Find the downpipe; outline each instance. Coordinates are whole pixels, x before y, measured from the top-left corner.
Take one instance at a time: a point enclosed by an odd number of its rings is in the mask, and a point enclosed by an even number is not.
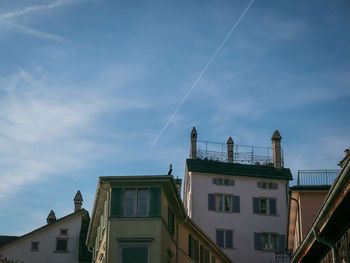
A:
[[[337,258],[337,253],[335,244],[332,243],[324,239],[323,239],[318,235],[316,230],[314,226],[312,229],[312,230],[315,237],[317,241],[331,248],[332,252],[333,263],[338,263]]]

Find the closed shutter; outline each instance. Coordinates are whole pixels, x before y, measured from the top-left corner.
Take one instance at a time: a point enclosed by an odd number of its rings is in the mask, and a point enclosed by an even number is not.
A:
[[[225,233],[225,248],[233,248],[233,231],[231,230],[226,230]]]
[[[259,198],[253,197],[253,213],[256,214],[260,214],[260,202]]]
[[[107,212],[108,208],[107,199],[104,204],[104,224],[106,224],[108,220],[108,217]]]
[[[215,194],[208,194],[208,210],[213,211],[217,210],[216,209]]]
[[[216,230],[216,242],[219,247],[224,247],[224,231],[222,230]]]
[[[272,189],[278,189],[278,184],[276,183],[272,183]]]
[[[263,182],[257,182],[257,187],[259,188],[263,188]]]
[[[122,195],[122,188],[112,188],[111,207],[111,216],[113,217],[118,216],[122,216],[122,202],[123,204]]]
[[[285,243],[286,236],[284,235],[278,235],[278,242],[277,247],[278,245],[277,250],[283,252],[284,252],[286,248]]]
[[[229,180],[229,184],[230,186],[234,186],[235,185],[235,181],[233,180]]]
[[[168,227],[169,231],[173,236],[174,232],[174,213],[169,207],[168,210]]]
[[[146,247],[127,247],[122,249],[122,263],[148,263],[148,248]]]
[[[150,216],[160,216],[161,208],[161,193],[160,188],[150,188]]]
[[[200,247],[200,263],[205,263],[205,260],[204,249],[202,245]]]
[[[254,233],[254,244],[255,250],[261,250],[261,234],[259,233]]]
[[[232,212],[240,212],[240,196],[232,196]]]
[[[197,240],[195,238],[193,243],[194,245],[194,260],[195,262],[199,262],[199,244]]]
[[[193,250],[193,239],[191,235],[189,233],[189,257],[193,258],[194,253]]]
[[[276,215],[276,199],[269,199],[269,203],[270,215]]]
[[[213,184],[217,184],[217,178],[213,178],[212,180]]]

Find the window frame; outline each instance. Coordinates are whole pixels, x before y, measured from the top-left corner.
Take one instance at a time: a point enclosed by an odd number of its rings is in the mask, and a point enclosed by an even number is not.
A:
[[[121,217],[141,217],[141,218],[145,217],[149,217],[150,209],[150,203],[149,205],[150,199],[150,194],[149,192],[150,188],[148,187],[122,187],[122,213]],[[132,191],[134,192],[133,209],[133,215],[127,215],[126,212],[126,192],[128,191]],[[147,195],[146,208],[146,214],[144,215],[139,215],[139,201],[140,203],[139,196],[139,191],[146,191]]]
[[[40,241],[31,241],[31,247],[30,251],[34,252],[38,252],[39,251],[39,247]],[[32,245],[36,244],[36,248]]]
[[[264,197],[260,196],[258,197],[253,197],[253,214],[256,214],[266,216],[278,216],[277,209],[277,197]],[[258,200],[258,206],[259,212],[254,211],[254,198]],[[270,210],[274,209],[271,206],[271,200],[274,200],[275,205],[274,210],[275,208],[275,213],[271,213],[274,212]],[[265,202],[265,212],[262,212],[263,204],[262,206],[264,200]]]
[[[70,239],[66,238],[56,237],[56,242],[55,253],[69,253],[68,246],[68,240]],[[64,250],[58,249],[58,245],[59,241],[65,241],[66,243],[66,249]]]
[[[270,232],[261,232],[261,238],[260,243],[261,241],[261,250],[264,251],[277,251],[278,249],[278,241],[279,235],[278,233]],[[267,244],[266,242],[267,248],[264,247],[263,238],[264,234],[267,238]],[[271,237],[274,236],[275,240],[274,245],[274,247],[271,246]]]
[[[232,229],[227,229],[217,228],[216,230],[215,228],[216,237],[215,242],[218,247],[225,249],[232,249],[236,248],[234,246],[234,230]],[[218,231],[223,231],[223,245],[222,247],[218,244],[217,239],[217,235]],[[230,232],[228,231],[232,232],[232,247],[228,247],[227,245],[226,232]]]
[[[221,212],[232,213],[232,194],[216,193],[215,194],[216,212]],[[226,201],[228,197],[228,210],[226,210]],[[219,198],[219,202],[218,200]]]

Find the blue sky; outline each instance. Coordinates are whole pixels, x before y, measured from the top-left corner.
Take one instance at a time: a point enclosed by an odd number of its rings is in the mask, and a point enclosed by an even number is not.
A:
[[[350,96],[350,4],[347,0],[327,1],[289,1],[255,0],[247,13],[153,147],[152,143],[171,116],[202,70],[249,3],[245,0],[229,1],[165,1],[39,0],[5,1],[0,6],[0,235],[20,235],[43,225],[50,210],[54,210],[58,218],[73,212],[73,198],[78,188],[82,192],[85,208],[91,212],[98,176],[114,175],[165,174],[172,162],[174,176],[184,177],[185,160],[189,153],[189,137],[192,127],[196,126],[200,140],[225,142],[230,135],[237,144],[270,146],[272,132],[278,128],[283,138],[285,164],[295,175],[298,169],[315,169],[336,168],[350,142],[349,104]]]

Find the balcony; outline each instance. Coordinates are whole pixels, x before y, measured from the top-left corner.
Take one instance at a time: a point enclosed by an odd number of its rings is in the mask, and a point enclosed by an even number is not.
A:
[[[297,182],[297,186],[313,186],[328,185],[332,185],[335,179],[338,175],[341,170],[339,169],[334,169],[330,170],[299,170],[298,173]]]
[[[262,165],[273,166],[273,159],[272,148],[265,147],[251,146],[234,144],[233,149],[233,163],[249,164],[254,165]],[[227,144],[223,143],[205,141],[201,141],[197,140],[197,150],[196,157],[200,159],[205,159],[223,162],[229,162]],[[282,153],[282,168],[283,166],[283,152],[281,149]]]

